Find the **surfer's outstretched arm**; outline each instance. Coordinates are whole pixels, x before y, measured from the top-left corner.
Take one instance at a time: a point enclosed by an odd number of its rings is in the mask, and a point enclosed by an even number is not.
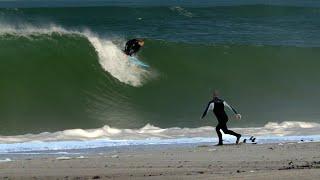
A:
[[[208,111],[209,110],[213,110],[214,108],[214,103],[211,101],[210,101],[207,106],[205,110],[202,115],[201,119],[203,119],[206,115]]]
[[[223,105],[227,107],[236,114],[238,114],[238,112],[231,106],[225,101],[223,103],[225,104]]]
[[[231,106],[226,102],[225,101],[223,102],[224,106],[228,107],[229,109],[235,113],[237,118],[240,119],[241,119],[241,114],[240,114]]]

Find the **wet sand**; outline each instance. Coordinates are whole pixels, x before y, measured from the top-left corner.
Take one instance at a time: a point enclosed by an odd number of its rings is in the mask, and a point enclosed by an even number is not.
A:
[[[0,162],[0,178],[3,179],[240,179],[318,179],[320,176],[320,143],[316,142],[310,143],[301,143],[269,144],[257,145],[249,144],[216,146],[208,145],[196,145],[174,146],[170,145],[152,146],[129,147],[102,149],[89,153],[83,152],[75,154],[45,155],[11,155],[12,162]],[[1,159],[5,159],[8,155],[0,155]]]

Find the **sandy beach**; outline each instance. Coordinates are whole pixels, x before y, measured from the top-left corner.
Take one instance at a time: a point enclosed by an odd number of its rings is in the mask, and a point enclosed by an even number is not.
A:
[[[49,155],[51,154],[7,155],[0,155],[2,160],[6,158],[13,160],[0,163],[0,175],[1,179],[236,179],[240,178],[245,179],[317,179],[320,175],[320,143],[316,142],[311,143],[262,144],[249,144],[217,146],[202,144],[184,145],[180,146],[172,145],[166,145],[132,146],[113,148],[93,150],[89,152],[83,152]]]

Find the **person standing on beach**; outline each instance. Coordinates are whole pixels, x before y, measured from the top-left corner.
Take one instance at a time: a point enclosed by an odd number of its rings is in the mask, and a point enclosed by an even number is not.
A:
[[[213,94],[213,98],[208,104],[201,118],[202,119],[205,117],[208,111],[208,110],[212,110],[218,121],[218,125],[216,126],[216,130],[219,140],[218,146],[219,145],[223,145],[222,135],[220,131],[221,129],[225,134],[229,134],[235,136],[236,136],[237,140],[236,139],[236,144],[238,144],[241,136],[241,134],[235,133],[235,132],[228,129],[227,127],[228,117],[225,111],[224,107],[227,107],[235,113],[237,119],[241,119],[241,115],[231,106],[225,101],[219,98],[219,93],[216,89]]]

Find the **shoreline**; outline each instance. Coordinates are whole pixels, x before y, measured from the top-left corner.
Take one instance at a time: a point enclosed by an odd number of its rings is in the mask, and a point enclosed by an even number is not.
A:
[[[104,149],[113,148],[124,148],[128,147],[151,146],[168,146],[166,147],[175,146],[184,146],[188,145],[190,146],[200,144],[218,144],[218,138],[214,136],[210,137],[177,138],[169,139],[153,138],[130,140],[116,140],[106,139],[84,140],[51,141],[30,141],[19,143],[0,143],[0,155],[13,154],[42,154],[58,152],[75,151],[85,152],[94,151],[97,149],[106,148]],[[315,142],[320,142],[320,135],[307,135],[301,136],[302,135],[298,136],[242,136],[239,142],[244,142],[245,139],[248,144],[264,144],[287,143],[292,143]],[[230,135],[224,134],[224,144],[228,145],[232,144],[236,141],[235,137]],[[257,139],[253,142],[249,140],[252,137]]]
[[[136,129],[119,129],[108,126],[104,126],[96,129],[69,129],[53,132],[45,132],[37,134],[30,134],[6,136],[0,136],[0,154],[6,154],[14,152],[29,152],[52,151],[66,151],[74,149],[85,149],[111,147],[139,146],[146,145],[176,145],[204,143],[217,144],[218,140],[214,126],[206,126],[194,128],[183,128],[179,127],[161,128],[148,124],[143,127]],[[295,142],[320,142],[320,137],[319,133],[320,127],[319,123],[293,121],[289,122],[274,123],[270,122],[262,127],[234,128],[230,128],[238,133],[242,134],[241,142],[253,136],[258,144],[282,143]],[[223,134],[225,144],[234,143],[236,140],[234,136]]]
[[[69,151],[52,154],[0,154],[0,160],[9,159],[13,161],[4,162],[0,162],[0,178],[21,179],[120,179],[189,179],[234,179],[238,178],[251,179],[315,179],[320,176],[320,142],[303,143],[257,144],[248,144],[215,146],[210,143],[175,145],[154,145],[100,148],[88,150]]]

